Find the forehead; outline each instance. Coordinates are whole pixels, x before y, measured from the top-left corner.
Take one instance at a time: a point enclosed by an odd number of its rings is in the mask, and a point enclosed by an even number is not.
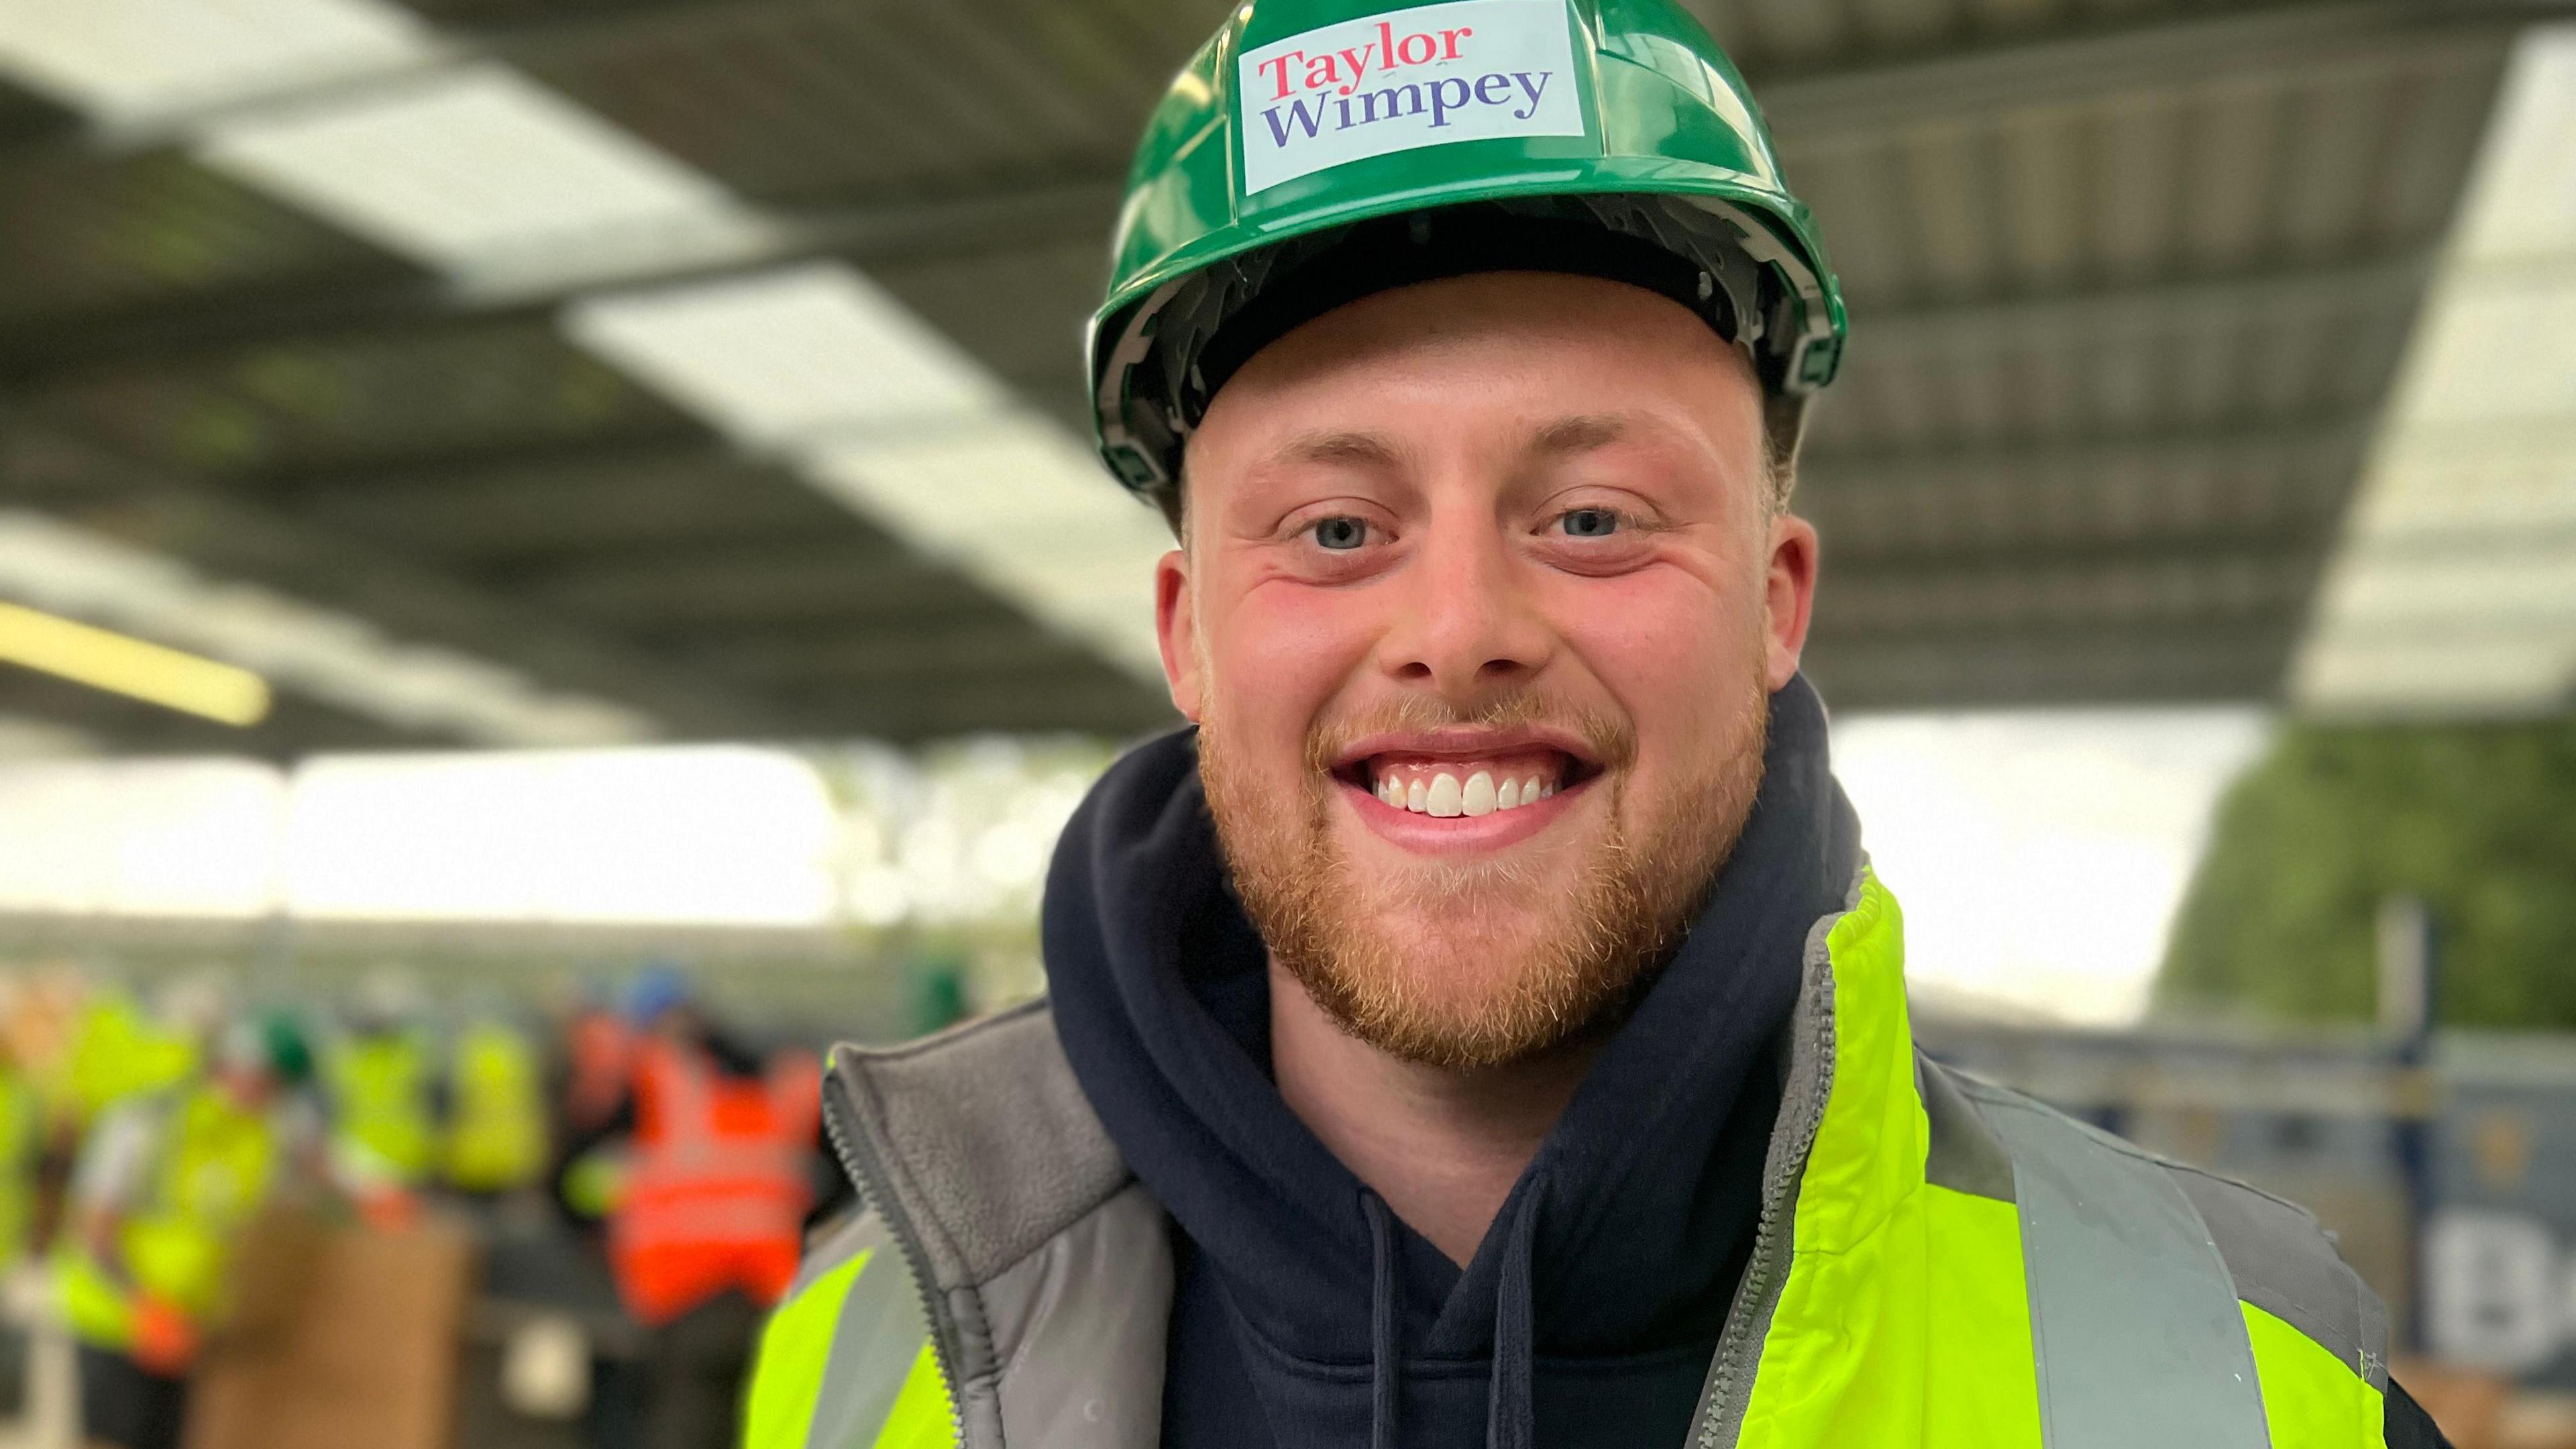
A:
[[[1558,448],[1611,430],[1602,419],[1626,419],[1628,434],[1671,434],[1725,453],[1761,449],[1760,391],[1747,357],[1682,307],[1645,289],[1589,277],[1534,273],[1493,273],[1446,279],[1375,294],[1304,323],[1255,355],[1219,391],[1187,448],[1193,479],[1224,476],[1283,452],[1334,462],[1317,440],[1367,432],[1397,448],[1483,444]]]

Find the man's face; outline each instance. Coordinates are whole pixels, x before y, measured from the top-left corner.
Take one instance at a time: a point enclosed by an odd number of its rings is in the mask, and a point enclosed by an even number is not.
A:
[[[1592,278],[1519,273],[1469,276],[1381,293],[1310,322],[1260,352],[1220,390],[1189,446],[1187,547],[1166,557],[1157,578],[1162,650],[1177,707],[1201,725],[1202,776],[1236,883],[1272,951],[1346,1031],[1398,1056],[1458,1068],[1507,1063],[1555,1045],[1619,1007],[1687,924],[1739,832],[1760,777],[1766,697],[1796,670],[1815,573],[1813,530],[1767,506],[1759,389],[1746,359],[1678,305],[1642,290]]]

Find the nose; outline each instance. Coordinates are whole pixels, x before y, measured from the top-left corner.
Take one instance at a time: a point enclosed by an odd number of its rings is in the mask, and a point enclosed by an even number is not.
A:
[[[1554,646],[1554,635],[1537,606],[1525,563],[1514,555],[1497,521],[1435,518],[1422,532],[1393,599],[1395,615],[1380,643],[1380,663],[1393,678],[1416,688],[1427,687],[1454,706],[1464,708],[1529,680],[1544,666]]]

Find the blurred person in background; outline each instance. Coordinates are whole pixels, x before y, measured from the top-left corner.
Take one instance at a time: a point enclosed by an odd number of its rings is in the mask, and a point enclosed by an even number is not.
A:
[[[47,1142],[44,1100],[30,1065],[32,1043],[16,1031],[0,1031],[0,1289],[11,1289],[28,1267],[44,1217],[42,1199]],[[28,1339],[25,1324],[13,1313],[0,1322],[0,1415],[14,1415],[23,1409]],[[0,1016],[15,1017],[17,983],[11,982],[7,1007]]]
[[[231,1250],[268,1197],[284,1165],[305,1157],[318,1131],[301,1088],[312,1076],[308,1047],[292,1021],[274,1015],[243,1019],[224,1032],[203,1076],[124,1102],[98,1121],[83,1149],[54,1266],[58,1308],[79,1344],[82,1421],[88,1441],[131,1449],[176,1449],[184,1425],[188,1377],[206,1333],[225,1307]]]
[[[1163,665],[1186,730],[1134,749],[1099,782],[1060,840],[1042,911],[1051,999],[901,1049],[836,1052],[826,1111],[870,1212],[820,1244],[768,1328],[747,1418],[751,1444],[1045,1444],[1051,1449],[1995,1444],[2427,1446],[2439,1435],[2385,1375],[2387,1314],[2307,1215],[2247,1188],[2157,1159],[1917,1054],[1906,1007],[1901,919],[1830,768],[1824,706],[1799,672],[1819,568],[1816,530],[1787,510],[1806,405],[1837,371],[1844,319],[1825,252],[1730,61],[1673,0],[1472,0],[1413,9],[1345,0],[1253,0],[1234,9],[1146,126],[1090,344],[1095,425],[1112,471],[1163,511],[1179,541],[1153,577]]]
[[[562,1015],[560,1083],[556,1097],[561,1128],[571,1138],[592,1138],[626,1100],[637,1034],[611,994],[596,986],[574,998],[576,1003]]]
[[[30,1070],[21,1044],[12,1036],[0,1035],[0,1278],[15,1272],[24,1260],[38,1230],[40,1177],[46,1145],[45,1105],[36,1074]]]
[[[76,1016],[57,1094],[61,1127],[75,1138],[105,1112],[128,1100],[171,1087],[195,1074],[206,1046],[221,1029],[230,1005],[229,991],[211,972],[180,977],[162,987],[148,1012],[130,991],[111,981],[91,981]]]
[[[643,1442],[652,1449],[711,1449],[734,1442],[742,1388],[761,1314],[781,1296],[797,1270],[804,1224],[816,1201],[819,1069],[811,1054],[788,1049],[764,1057],[737,1039],[707,1012],[678,967],[658,964],[641,972],[627,993],[626,1018],[633,1035],[623,1090],[590,1129],[567,1144],[566,1194],[591,1211],[605,1211],[610,1264],[622,1304],[649,1335],[641,1388],[611,1388],[640,1396]],[[613,1152],[613,1171],[599,1166]]]
[[[497,1198],[534,1185],[543,1177],[549,1151],[549,1126],[546,1114],[543,1056],[534,1038],[495,1003],[485,1002],[470,1010],[451,1043],[447,1073],[449,1110],[442,1140],[443,1178],[448,1188],[475,1199]]]
[[[442,1109],[437,1055],[417,981],[394,967],[375,970],[360,988],[345,1031],[333,1038],[323,1054],[322,1079],[331,1121],[331,1152],[335,1173],[365,1216],[382,1227],[407,1221],[436,1164]]]

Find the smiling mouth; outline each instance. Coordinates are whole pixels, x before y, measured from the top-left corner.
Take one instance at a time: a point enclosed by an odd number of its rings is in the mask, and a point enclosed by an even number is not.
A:
[[[1337,773],[1344,782],[1367,792],[1392,809],[1440,818],[1475,817],[1530,806],[1597,775],[1599,768],[1558,749],[1526,748],[1479,756],[1437,756],[1392,751],[1360,758]]]

